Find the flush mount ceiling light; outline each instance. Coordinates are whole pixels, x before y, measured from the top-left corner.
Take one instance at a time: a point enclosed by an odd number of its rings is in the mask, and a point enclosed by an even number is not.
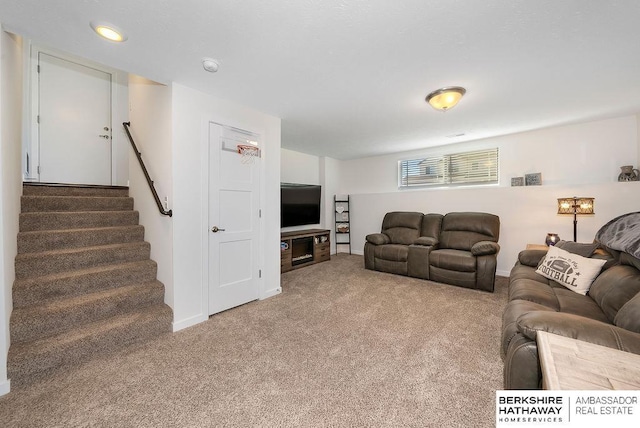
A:
[[[215,60],[210,58],[203,58],[202,61],[203,68],[207,71],[213,73],[217,72],[219,67],[219,63]]]
[[[427,95],[426,100],[435,110],[446,111],[454,107],[466,92],[464,88],[456,86],[451,87],[447,87],[436,90]]]
[[[111,24],[102,22],[91,22],[90,25],[91,27],[97,34],[106,39],[115,42],[123,42],[127,40],[127,37],[125,33],[117,27]]]

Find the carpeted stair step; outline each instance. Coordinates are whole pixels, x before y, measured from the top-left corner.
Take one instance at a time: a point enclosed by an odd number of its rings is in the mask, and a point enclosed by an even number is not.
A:
[[[133,209],[133,198],[127,197],[97,197],[93,196],[89,197],[83,196],[21,196],[21,212],[61,212],[70,211],[74,212],[81,211],[121,211]]]
[[[144,242],[138,242],[59,250],[33,253],[17,254],[15,261],[15,275],[17,279],[41,276],[77,269],[84,269],[102,265],[143,260],[150,258],[150,243]]]
[[[79,364],[95,355],[103,355],[123,348],[132,344],[148,340],[171,331],[172,311],[167,305],[162,304],[145,307],[138,311],[121,315],[79,326],[75,329],[60,334],[34,341],[14,344],[10,348],[8,356],[8,377],[12,380],[12,384],[28,383],[36,378],[40,374],[48,374],[53,370],[64,365]]]
[[[140,261],[110,265],[104,265],[96,267],[16,280],[13,287],[13,309],[21,308],[36,304],[42,304],[51,299],[57,299],[65,297],[71,297],[121,286],[152,281],[156,279],[157,271],[157,264],[152,260],[148,259]]]
[[[143,241],[144,237],[144,227],[140,225],[123,226],[100,228],[69,229],[23,232],[18,233],[18,254],[42,251],[49,251],[57,249],[77,248],[82,247],[104,245],[130,242]]]
[[[136,211],[129,210],[127,211],[98,211],[76,212],[43,212],[21,213],[19,219],[19,230],[22,232],[41,230],[54,230],[67,229],[90,228],[132,225],[138,224],[140,214]]]
[[[48,301],[40,305],[14,309],[11,316],[11,343],[19,343],[36,340],[66,331],[76,326],[127,313],[155,304],[163,303],[164,295],[164,285],[156,280],[141,284],[135,284],[69,298]]]
[[[39,184],[41,183],[25,183],[23,187],[23,196],[100,196],[105,197],[109,196],[122,197],[126,197],[130,194],[128,187],[111,186],[71,185]]]

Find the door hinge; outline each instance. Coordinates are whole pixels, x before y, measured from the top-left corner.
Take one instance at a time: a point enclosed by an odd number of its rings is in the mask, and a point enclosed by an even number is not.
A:
[[[262,216],[262,211],[263,210],[259,209],[259,218],[263,217]]]
[[[40,70],[40,65],[37,65],[37,73],[40,73],[41,69]]]
[[[262,272],[260,268],[259,273],[259,278],[263,277],[262,276]]]
[[[40,166],[37,166],[37,173],[40,174]]]
[[[36,118],[38,124],[40,124],[40,117],[38,114]]]

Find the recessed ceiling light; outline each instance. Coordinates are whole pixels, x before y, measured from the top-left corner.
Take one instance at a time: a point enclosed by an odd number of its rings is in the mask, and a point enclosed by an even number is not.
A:
[[[206,71],[211,72],[213,73],[218,71],[219,65],[218,61],[214,59],[208,58],[202,58],[202,63],[203,67]]]
[[[104,38],[111,41],[118,42],[123,42],[127,40],[127,37],[125,33],[117,27],[113,25],[108,23],[98,22],[91,22],[90,25],[93,30],[99,35]]]

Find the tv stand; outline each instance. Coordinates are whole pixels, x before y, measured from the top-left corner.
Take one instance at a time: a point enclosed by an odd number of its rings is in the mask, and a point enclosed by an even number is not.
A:
[[[281,271],[282,273],[321,262],[330,260],[330,231],[322,229],[307,229],[298,231],[286,232],[281,233]]]

